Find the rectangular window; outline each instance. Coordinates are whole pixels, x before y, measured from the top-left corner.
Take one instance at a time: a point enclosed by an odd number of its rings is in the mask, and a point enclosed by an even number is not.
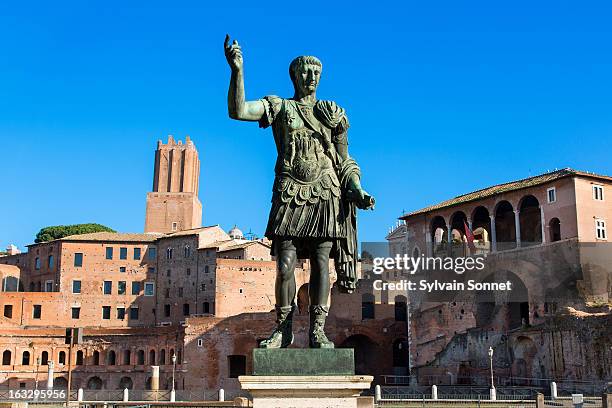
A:
[[[122,260],[126,260],[127,258],[128,252],[128,248],[126,247],[120,247],[120,259]]]
[[[54,257],[53,255],[49,255],[48,260],[48,268],[51,272],[54,268]]]
[[[167,260],[172,259],[173,253],[173,249],[171,248],[167,248],[166,253],[166,258],[169,259]]]
[[[4,317],[8,318],[12,318],[13,314],[13,306],[11,305],[4,305]]]
[[[133,283],[132,281],[132,295],[139,295],[141,291],[141,282],[134,281]]]
[[[150,274],[154,274],[155,272],[155,268],[153,267],[149,267],[148,269],[148,273]]]
[[[107,295],[111,295],[112,293],[112,281],[104,281],[103,288],[103,294]]]
[[[111,319],[110,318],[111,311],[111,307],[109,306],[103,306],[102,309],[102,319],[107,320]]]
[[[177,231],[178,227],[178,226],[177,222],[173,222],[172,225],[172,229],[173,233],[175,231]]]
[[[130,307],[130,319],[133,320],[138,320],[139,318],[139,308],[137,307]]]
[[[113,258],[113,247],[107,247],[106,250],[106,259],[108,260],[112,260]]]
[[[171,275],[171,271],[169,268],[167,271],[167,277],[170,277]]]
[[[604,199],[604,189],[603,185],[594,185],[592,186],[593,190],[593,198],[594,200],[603,201]]]
[[[169,298],[170,296],[170,290],[171,289],[167,288],[165,290],[165,298]]]
[[[83,253],[75,253],[74,262],[74,266],[77,267],[82,267],[83,265]]]
[[[187,303],[183,305],[183,316],[189,316],[190,312],[190,305]]]
[[[117,319],[120,320],[124,320],[126,314],[125,307],[117,307]]]
[[[48,292],[53,292],[53,290],[54,282],[51,280],[49,280],[45,282],[45,291]]]
[[[171,305],[169,304],[165,304],[164,307],[164,316],[166,317],[170,317],[171,311]]]
[[[80,317],[80,307],[72,307],[71,310],[72,319],[79,319]]]
[[[203,339],[198,339],[197,341],[197,345],[198,347],[202,347],[203,345]]]
[[[145,283],[144,294],[146,296],[154,296],[155,288],[154,283],[152,282],[147,282]]]
[[[552,187],[554,188],[551,188],[547,189],[547,193],[548,203],[552,203],[556,202],[556,188]]]
[[[119,270],[120,273],[126,273],[126,267],[120,267]]]
[[[33,305],[33,313],[32,315],[34,319],[41,319],[42,309],[42,305]]]
[[[605,221],[600,219],[595,219],[596,225],[596,238],[599,239],[603,240],[607,239],[607,233],[606,228]]]
[[[153,260],[156,259],[156,248],[154,247],[149,247],[147,253],[148,251],[148,256],[149,260]]]
[[[35,268],[36,270],[40,270],[41,266],[40,263],[40,259],[41,258],[37,257],[35,259]]]
[[[206,289],[206,285],[207,284],[203,283],[201,285],[201,291],[205,291]]]
[[[133,259],[136,260],[140,260],[141,258],[141,248],[134,248]]]
[[[118,294],[121,295],[125,295],[126,293],[126,281],[119,281],[118,284]]]
[[[81,292],[81,281],[79,280],[73,280],[72,283],[72,293],[75,294],[80,294]]]
[[[183,291],[184,293],[183,287],[179,287],[178,290],[178,295],[179,297],[183,297]]]

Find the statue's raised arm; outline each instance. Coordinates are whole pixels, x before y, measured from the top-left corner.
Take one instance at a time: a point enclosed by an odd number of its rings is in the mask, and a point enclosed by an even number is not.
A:
[[[228,94],[228,111],[230,118],[238,120],[249,121],[259,121],[266,110],[262,101],[245,101],[243,65],[243,59],[241,47],[235,39],[231,44],[229,35],[226,35],[224,45],[225,56],[231,69],[231,76]]]

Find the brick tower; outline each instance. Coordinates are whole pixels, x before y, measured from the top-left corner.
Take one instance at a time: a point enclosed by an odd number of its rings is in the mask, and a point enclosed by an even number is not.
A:
[[[159,141],[155,155],[153,191],[147,194],[147,202],[145,226],[145,233],[154,232],[165,233],[201,227],[202,221],[202,205],[198,198],[200,164],[197,151],[193,143],[187,135],[184,145],[181,141],[176,142],[170,134],[167,145]]]

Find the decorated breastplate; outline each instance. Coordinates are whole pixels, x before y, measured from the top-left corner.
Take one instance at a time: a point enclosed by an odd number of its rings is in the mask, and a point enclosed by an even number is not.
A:
[[[332,164],[323,147],[324,140],[322,134],[307,127],[302,117],[307,118],[311,124],[314,123],[318,124],[312,112],[312,107],[305,105],[299,105],[292,101],[292,103],[288,103],[285,110],[285,117],[286,133],[284,146],[283,165],[283,170],[289,173],[296,179],[303,182],[312,182],[319,179],[324,170],[332,169]],[[301,112],[296,112],[299,108]]]
[[[308,201],[312,203],[320,199],[326,200],[333,196],[340,196],[339,182],[331,161],[324,149],[325,137],[320,131],[313,130],[319,123],[314,117],[311,106],[298,104],[293,101],[287,101],[284,112],[284,135],[282,155],[282,167],[276,183],[275,190],[280,193],[284,202],[295,200],[298,206]],[[304,121],[308,120],[308,126]]]

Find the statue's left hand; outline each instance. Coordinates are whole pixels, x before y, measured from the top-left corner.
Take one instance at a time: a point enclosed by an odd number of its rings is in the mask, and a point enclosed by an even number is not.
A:
[[[363,210],[371,209],[373,210],[375,205],[375,201],[374,197],[370,195],[364,190],[360,189],[361,190],[349,190],[349,199],[355,203],[357,207]]]

